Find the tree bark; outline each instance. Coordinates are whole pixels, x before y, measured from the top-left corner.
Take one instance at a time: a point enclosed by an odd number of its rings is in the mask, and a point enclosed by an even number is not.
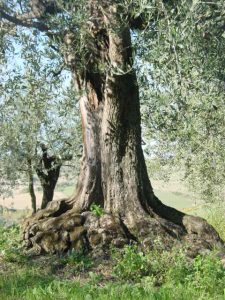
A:
[[[54,194],[54,190],[55,186],[51,185],[51,183],[49,184],[47,183],[42,185],[43,193],[42,199],[41,208],[42,209],[46,208],[49,202],[53,200]]]
[[[71,248],[88,247],[92,249],[98,247],[105,248],[111,244],[121,246],[132,240],[137,242],[144,247],[154,247],[154,241],[160,237],[166,247],[172,247],[175,243],[188,242],[194,244],[196,253],[206,248],[211,248],[217,245],[222,247],[223,243],[214,229],[203,219],[186,215],[172,208],[166,206],[155,196],[148,176],[141,144],[141,121],[138,85],[133,65],[133,60],[130,28],[120,16],[119,6],[112,1],[90,1],[90,9],[92,17],[86,29],[91,35],[88,45],[87,63],[83,71],[76,68],[76,56],[70,65],[74,78],[75,89],[81,93],[80,106],[82,122],[84,150],[78,182],[75,194],[68,200],[54,201],[44,210],[39,212],[25,223],[24,237],[27,247],[36,248],[40,252],[58,252],[66,251]],[[92,202],[104,207],[105,215],[98,217],[89,212]],[[65,45],[72,54],[71,39],[72,32],[69,39],[65,36]]]
[[[36,197],[34,189],[34,184],[33,171],[32,166],[31,159],[28,159],[28,169],[29,185],[29,191],[31,199],[32,209],[32,213],[36,213]]]
[[[58,180],[62,163],[54,156],[49,156],[47,147],[45,145],[41,145],[42,149],[42,156],[39,163],[38,167],[36,168],[36,172],[40,180],[43,192],[41,207],[41,209],[45,209],[48,204],[48,203],[52,201],[54,196],[54,190]]]

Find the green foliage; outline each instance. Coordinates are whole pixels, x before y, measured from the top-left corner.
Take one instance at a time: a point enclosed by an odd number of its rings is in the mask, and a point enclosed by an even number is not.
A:
[[[187,299],[188,293],[196,295],[207,295],[210,300],[211,295],[214,295],[217,288],[220,290],[223,296],[223,288],[225,281],[225,269],[221,261],[216,252],[213,252],[205,256],[197,256],[194,260],[189,260],[185,254],[185,249],[181,250],[174,249],[171,251],[164,251],[154,250],[144,255],[136,246],[127,246],[124,250],[122,256],[117,253],[116,264],[114,267],[114,272],[117,278],[135,281],[139,281],[142,283],[147,284],[150,289],[153,289],[155,285],[160,285],[160,292],[168,291],[168,299],[172,299],[173,291],[170,289],[177,286],[176,291],[181,298]]]
[[[93,262],[91,258],[88,254],[79,252],[73,250],[72,252],[65,256],[66,257],[61,258],[61,262],[66,265],[73,266],[75,267],[77,271],[85,271],[90,268],[93,264]]]
[[[183,283],[183,279],[188,273],[189,267],[190,267],[188,263],[187,258],[185,255],[185,250],[180,250],[174,249],[171,251],[162,251],[164,252],[153,251],[149,256],[152,272],[154,275],[158,283],[162,284],[163,283],[167,283],[172,281],[179,282]]]
[[[147,280],[153,283],[162,284],[171,280],[181,280],[184,276],[188,274],[189,265],[184,251],[174,249],[173,251],[162,251],[162,246],[160,242],[156,240],[155,245],[156,249],[145,254],[141,251],[140,251],[136,245],[130,246],[126,246],[123,250],[122,255],[116,251],[113,255],[115,261],[114,272],[117,278],[121,278],[129,281],[130,280],[137,281],[142,278],[147,276]]]
[[[23,180],[27,181],[28,165],[28,160],[31,160],[31,168],[34,173],[41,154],[40,144],[45,143],[48,147],[50,154],[56,156],[60,162],[65,157],[73,156],[73,160],[69,164],[73,169],[73,177],[77,174],[78,168],[77,160],[81,153],[81,131],[80,120],[78,112],[77,96],[73,90],[71,82],[71,76],[63,65],[63,58],[60,53],[56,50],[56,42],[54,39],[50,41],[36,30],[30,30],[19,27],[15,30],[15,27],[12,31],[1,28],[0,33],[2,37],[0,46],[2,50],[1,54],[4,58],[0,74],[1,81],[0,90],[1,94],[0,105],[1,112],[0,117],[0,145],[1,149],[0,160],[0,173],[1,177],[0,194],[9,193],[16,184],[20,184]],[[3,1],[5,9],[10,13],[14,10],[21,14],[21,9],[26,11],[27,2],[23,1],[18,4],[17,1]],[[68,168],[64,168],[64,174],[68,172]],[[16,31],[16,35],[12,33]]]
[[[149,268],[148,259],[146,255],[145,256],[143,252],[139,251],[137,246],[125,246],[124,248],[124,252],[121,258],[117,259],[116,266],[115,264],[114,271],[115,275],[119,278],[130,280],[134,280],[143,276],[149,273]]]
[[[93,212],[96,216],[100,217],[104,215],[105,211],[104,213],[104,207],[103,209],[100,205],[93,203],[92,203],[90,208],[91,212]]]
[[[0,244],[1,250],[7,248],[14,247],[18,247],[19,243],[19,239],[18,241],[19,235],[19,228],[16,224],[15,226],[10,226],[12,227],[7,228],[0,226]]]
[[[90,282],[92,284],[96,284],[101,282],[104,278],[102,274],[99,274],[91,271],[87,274],[89,274]]]
[[[224,288],[225,276],[225,269],[218,257],[215,257],[215,254],[211,255],[213,254],[203,257],[199,256],[195,258],[188,273],[185,278],[185,283],[189,286],[196,290],[202,291],[202,293],[211,294],[215,293],[215,288],[218,288],[218,290],[222,290]]]
[[[2,256],[4,260],[8,262],[19,263],[19,264],[24,263],[27,261],[27,257],[23,254],[23,249],[21,244],[19,227],[16,225],[10,227],[5,229],[5,228],[0,226],[0,256]]]
[[[216,205],[209,207],[206,213],[204,213],[204,216],[207,220],[217,231],[221,238],[225,241],[225,229],[224,231],[225,225],[225,209],[224,204],[218,204],[220,205]]]
[[[168,164],[167,172],[171,172],[172,166],[176,166],[185,171],[184,177],[195,191],[199,192],[204,199],[211,202],[224,198],[223,184],[225,175],[223,146],[224,142],[224,76],[225,62],[223,53],[225,45],[223,22],[225,11],[224,1],[205,2],[201,1],[188,1],[182,0],[173,5],[173,1],[147,1],[152,7],[152,15],[149,20],[154,18],[155,22],[149,24],[144,31],[136,35],[138,77],[142,104],[142,115],[145,139],[148,139],[146,149],[149,155],[162,165]]]

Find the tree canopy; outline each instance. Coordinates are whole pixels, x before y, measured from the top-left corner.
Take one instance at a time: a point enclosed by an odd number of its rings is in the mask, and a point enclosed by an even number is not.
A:
[[[144,32],[136,35],[137,50],[139,77],[142,99],[143,122],[146,128],[146,140],[154,141],[154,148],[150,147],[149,152],[161,161],[162,165],[167,164],[180,166],[185,172],[185,177],[195,189],[206,200],[211,201],[223,200],[224,196],[224,125],[225,120],[224,109],[224,88],[225,62],[223,53],[225,48],[225,25],[224,21],[225,7],[224,1],[156,1],[159,5],[154,23],[150,23]],[[156,14],[153,9],[151,14]]]

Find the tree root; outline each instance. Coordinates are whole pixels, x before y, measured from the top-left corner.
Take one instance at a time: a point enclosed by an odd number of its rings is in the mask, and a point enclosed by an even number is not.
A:
[[[176,224],[156,215],[153,217],[148,215],[130,218],[131,222],[118,216],[114,216],[106,213],[101,216],[97,216],[92,212],[88,211],[78,214],[65,200],[51,202],[46,209],[38,211],[36,214],[25,220],[23,227],[23,238],[25,247],[33,254],[52,253],[64,253],[70,250],[74,249],[78,251],[92,250],[97,256],[99,252],[107,252],[110,246],[119,247],[135,242],[145,250],[153,249],[156,242],[159,238],[165,250],[175,246],[187,245],[189,255],[193,257],[200,253],[210,250],[216,247],[223,249],[225,245],[217,233],[214,228],[201,218],[187,215],[183,215],[182,224]]]

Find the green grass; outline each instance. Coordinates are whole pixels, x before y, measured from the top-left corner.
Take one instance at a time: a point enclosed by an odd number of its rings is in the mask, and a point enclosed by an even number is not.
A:
[[[85,299],[106,299],[122,299],[172,299],[224,299],[224,270],[219,270],[216,263],[206,261],[202,264],[206,266],[202,271],[196,265],[194,270],[189,272],[186,276],[183,270],[180,279],[170,270],[170,279],[166,283],[159,287],[154,287],[154,278],[150,277],[145,277],[138,283],[121,282],[109,283],[103,286],[90,283],[82,284],[77,281],[58,279],[50,274],[45,274],[34,268],[30,270],[26,269],[21,269],[9,275],[4,275],[0,282],[0,295],[2,300],[7,299],[44,299]],[[208,272],[212,272],[213,279],[209,279],[210,275]]]
[[[0,282],[0,296],[2,300],[7,299],[37,299],[35,300],[44,299],[85,299],[116,299],[170,299],[224,299],[225,272],[217,260],[211,257],[206,259],[197,258],[192,265],[188,269],[186,261],[177,263],[172,267],[168,268],[166,272],[164,267],[164,282],[159,286],[155,286],[155,279],[154,275],[150,276],[144,276],[139,280],[131,282],[131,280],[126,281],[118,278],[116,282],[103,284],[90,282],[83,284],[77,281],[59,278],[53,274],[45,272],[36,266],[30,267],[21,267],[18,269],[13,269],[10,273],[2,275]]]
[[[65,197],[69,197],[74,193],[75,187],[74,185],[68,185],[64,186],[61,186],[57,188],[57,191],[59,191],[63,193],[64,193]]]
[[[174,207],[178,209],[188,208],[192,207],[195,203],[191,197],[189,197],[191,196],[186,194],[175,192],[168,192],[162,191],[155,189],[157,190],[154,190],[156,195],[161,201],[167,205]]]
[[[54,256],[52,257],[46,256],[37,259],[29,257],[23,253],[18,225],[5,228],[0,224],[0,299],[27,300],[63,299],[88,300],[102,299],[111,300],[123,299],[170,300],[187,300],[192,299],[219,300],[225,299],[225,269],[215,251],[207,256],[198,257],[191,262],[185,256],[185,248],[182,252],[175,249],[171,252],[161,251],[160,249],[144,254],[135,246],[125,247],[123,251],[112,250],[112,260],[108,266],[108,261],[96,262],[89,256],[73,252],[68,255],[61,257]],[[187,211],[195,205],[193,198],[187,194],[174,191],[165,192],[155,189],[156,194],[165,204]],[[225,239],[225,209],[220,207],[214,207],[210,209],[204,208],[189,212],[199,214],[207,219],[217,230],[222,238]],[[7,212],[4,218],[18,221],[25,212]],[[74,190],[74,186],[60,187],[65,196],[70,196]],[[103,213],[98,211],[98,207],[93,207],[96,213]]]
[[[209,206],[208,206],[203,210],[198,215],[206,219],[217,231],[222,239],[225,241],[225,212],[224,203],[218,203],[220,204],[216,204]]]

